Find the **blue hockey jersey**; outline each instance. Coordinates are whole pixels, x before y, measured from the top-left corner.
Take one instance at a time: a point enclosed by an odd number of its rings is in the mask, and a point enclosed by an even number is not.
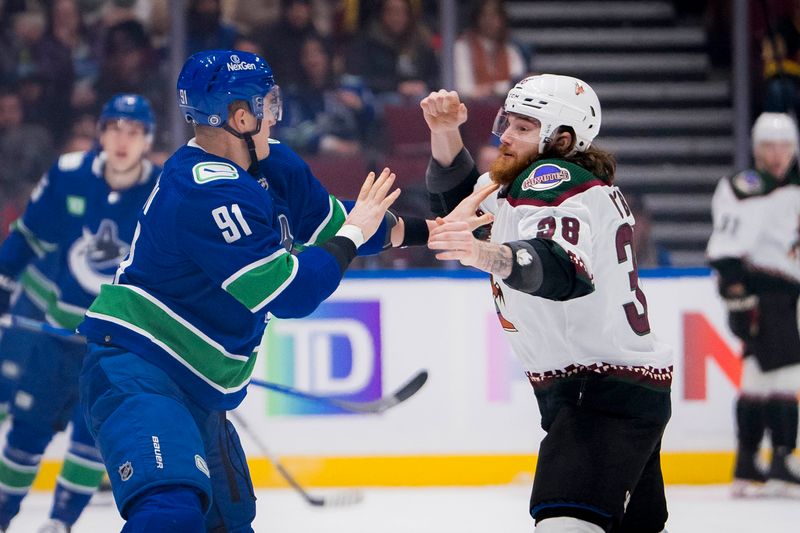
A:
[[[23,214],[12,226],[13,230],[0,248],[0,272],[16,277],[37,257],[43,258],[36,265],[47,265],[44,269],[29,267],[21,277],[27,294],[45,310],[48,321],[61,327],[73,329],[80,323],[86,310],[99,292],[102,284],[112,282],[116,267],[128,253],[138,213],[156,183],[160,168],[145,160],[141,179],[131,188],[121,191],[112,190],[103,177],[104,154],[94,151],[63,154],[37,185]]]
[[[306,165],[291,149],[272,140],[270,155],[261,165],[270,187],[265,190],[246,170],[226,159],[207,153],[193,139],[168,160],[158,184],[142,209],[129,256],[120,266],[114,285],[104,285],[79,330],[94,342],[121,346],[165,370],[197,403],[208,409],[234,409],[244,397],[255,360],[255,351],[266,326],[268,312],[277,317],[293,318],[307,316],[338,287],[342,274],[335,258],[318,245],[333,236],[346,219],[346,207],[323,188]],[[359,251],[365,253],[381,250],[386,234],[385,224]]]

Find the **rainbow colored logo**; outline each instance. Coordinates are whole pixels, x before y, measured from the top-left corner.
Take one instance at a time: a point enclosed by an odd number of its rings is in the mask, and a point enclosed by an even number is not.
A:
[[[285,320],[273,319],[268,326],[264,347],[267,360],[267,380],[289,386],[318,395],[326,395],[353,401],[372,401],[382,396],[380,301],[336,301],[322,303],[312,315],[299,320]],[[312,401],[271,393],[267,402],[267,414],[273,416],[346,414],[342,409]]]

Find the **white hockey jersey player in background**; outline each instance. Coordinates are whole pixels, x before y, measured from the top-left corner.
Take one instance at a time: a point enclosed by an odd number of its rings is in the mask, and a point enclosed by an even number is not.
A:
[[[462,223],[444,223],[431,232],[429,244],[440,259],[456,259],[490,273],[498,317],[533,386],[547,434],[540,447],[530,506],[537,533],[662,532],[668,513],[659,461],[662,435],[670,416],[671,352],[651,334],[645,295],[639,286],[636,260],[632,248],[634,219],[620,190],[613,185],[615,165],[612,155],[590,146],[601,125],[600,102],[590,86],[574,77],[547,75],[528,77],[510,91],[492,130],[501,139],[500,154],[488,173],[480,178],[457,130],[466,119],[466,108],[456,93],[434,92],[421,103],[432,136],[432,158],[427,178],[434,211],[444,215],[478,184],[489,179],[502,187],[481,205],[496,215],[489,243],[476,239]]]
[[[734,494],[740,496],[761,495],[768,480],[768,493],[795,493],[800,497],[800,466],[792,455],[796,445],[798,429],[798,406],[797,393],[800,388],[800,337],[797,320],[797,306],[800,285],[800,176],[797,163],[798,145],[797,126],[787,114],[763,113],[753,125],[752,138],[755,167],[719,181],[712,202],[714,229],[706,251],[710,262],[719,275],[719,291],[727,306],[730,329],[744,342],[744,359],[740,393],[736,402],[736,416],[738,445],[734,479]],[[756,459],[765,430],[769,432],[773,453],[769,471],[761,472]]]

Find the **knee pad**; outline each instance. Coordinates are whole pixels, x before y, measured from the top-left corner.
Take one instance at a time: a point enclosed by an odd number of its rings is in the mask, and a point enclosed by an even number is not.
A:
[[[535,529],[536,533],[605,533],[602,527],[595,524],[572,517],[551,517],[538,522]]]
[[[205,531],[205,523],[200,494],[192,488],[180,486],[155,489],[149,491],[138,498],[132,503],[128,512],[128,519],[121,533],[159,533],[200,532]]]

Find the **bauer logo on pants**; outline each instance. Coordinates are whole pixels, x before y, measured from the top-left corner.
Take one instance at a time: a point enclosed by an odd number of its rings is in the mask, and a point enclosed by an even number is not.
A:
[[[336,301],[325,302],[311,315],[301,320],[271,320],[267,328],[264,347],[267,358],[267,380],[319,395],[328,395],[355,401],[372,401],[382,396],[380,301]],[[344,414],[342,410],[334,407],[271,393],[268,397],[267,413],[271,415],[305,415]]]

